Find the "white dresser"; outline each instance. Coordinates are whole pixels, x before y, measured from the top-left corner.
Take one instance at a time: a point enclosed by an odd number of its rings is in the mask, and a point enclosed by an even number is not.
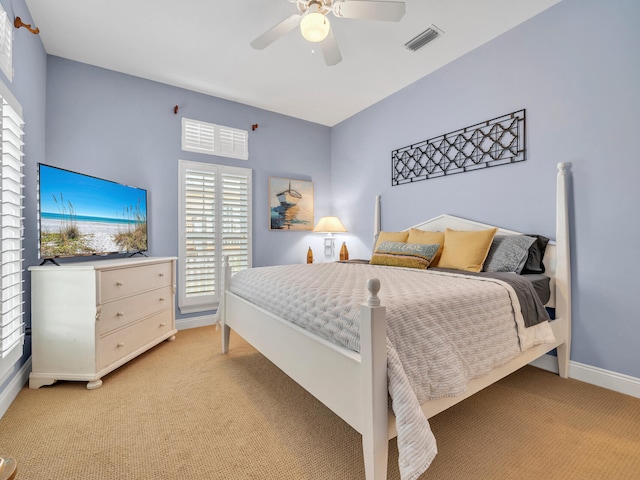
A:
[[[175,265],[176,259],[172,257],[153,258],[139,257],[63,264],[59,266],[49,264],[31,267],[32,355],[32,370],[29,383],[30,389],[51,384],[58,380],[87,381],[87,389],[101,387],[103,376],[166,339],[175,340]]]

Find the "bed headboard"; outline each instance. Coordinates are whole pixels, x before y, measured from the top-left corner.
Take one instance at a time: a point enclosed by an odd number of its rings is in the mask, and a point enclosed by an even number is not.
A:
[[[556,314],[570,315],[571,301],[569,233],[567,187],[571,163],[558,163],[556,194],[556,239],[548,244],[543,261],[545,268],[545,274],[551,278],[550,286],[551,294],[550,300],[546,305],[556,309]],[[496,226],[482,223],[451,215],[444,214],[410,227],[428,231],[443,231],[447,228],[458,230],[481,230],[494,227],[498,228],[497,235],[519,235],[523,233]],[[380,196],[377,196],[375,206],[374,229],[374,239],[380,231],[381,220]]]
[[[478,222],[446,214],[444,214],[409,228],[414,228],[427,231],[443,231],[447,228],[458,230],[482,230],[490,228],[498,228],[496,235],[520,235],[524,233]],[[556,247],[555,242],[550,241],[546,249],[543,261],[545,268],[545,274],[551,278],[550,284],[551,296],[546,306],[555,307],[555,288],[556,266]]]

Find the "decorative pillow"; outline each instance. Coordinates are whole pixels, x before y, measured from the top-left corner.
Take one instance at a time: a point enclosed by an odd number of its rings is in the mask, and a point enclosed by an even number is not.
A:
[[[373,265],[382,265],[426,269],[429,265],[432,259],[440,248],[440,244],[412,244],[401,242],[382,241],[369,262]]]
[[[529,249],[528,257],[521,273],[545,273],[545,267],[543,263],[543,260],[547,245],[549,241],[549,238],[536,234],[527,234],[528,236],[536,238],[536,240]]]
[[[410,244],[439,244],[440,248],[429,265],[429,267],[437,267],[443,248],[445,235],[444,232],[436,232],[420,230],[420,229],[411,228],[406,242]]]
[[[409,234],[410,233],[406,231],[396,232],[391,232],[381,231],[378,235],[374,248],[374,253],[378,248],[382,241],[400,242],[406,242]]]
[[[447,228],[445,231],[445,238],[444,247],[438,265],[439,268],[445,268],[476,272],[480,272],[487,255],[496,232],[498,228],[474,231],[458,231]]]
[[[489,272],[512,272],[520,274],[527,260],[530,246],[536,241],[536,238],[522,235],[496,235],[493,240],[482,270]]]

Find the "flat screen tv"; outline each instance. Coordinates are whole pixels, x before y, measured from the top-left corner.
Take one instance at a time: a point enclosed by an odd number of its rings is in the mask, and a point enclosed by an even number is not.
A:
[[[147,222],[147,190],[43,164],[38,164],[38,189],[39,257],[45,261],[56,258],[99,255],[142,253],[148,251]]]

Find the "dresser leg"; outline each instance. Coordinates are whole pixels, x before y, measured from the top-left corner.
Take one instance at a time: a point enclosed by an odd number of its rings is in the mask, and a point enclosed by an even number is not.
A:
[[[102,386],[102,382],[103,383],[101,379],[99,379],[92,381],[88,382],[86,388],[90,390],[92,389],[96,389]]]
[[[46,378],[30,376],[29,381],[29,388],[34,389],[35,389],[42,387],[40,386],[51,385],[57,381],[56,379],[52,378]]]

